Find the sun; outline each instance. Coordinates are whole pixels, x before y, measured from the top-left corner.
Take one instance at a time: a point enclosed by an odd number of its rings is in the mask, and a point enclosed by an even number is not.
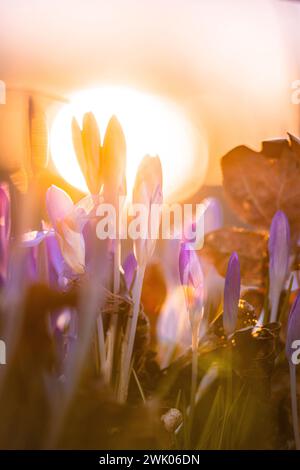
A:
[[[71,126],[72,115],[76,117],[80,126],[85,112],[92,111],[98,123],[102,140],[109,119],[112,115],[116,115],[121,124],[125,134],[127,149],[127,180],[128,194],[131,195],[137,168],[144,155],[159,155],[162,163],[164,182],[164,194],[166,199],[171,199],[191,193],[191,181],[199,187],[203,181],[207,162],[207,150],[205,145],[202,141],[201,161],[197,162],[196,156],[199,149],[199,134],[178,106],[168,100],[132,89],[120,87],[104,87],[79,92],[70,97],[70,102],[62,107],[55,118],[51,130],[50,143],[52,159],[56,168],[62,177],[69,183],[86,192],[87,188],[82,174],[78,165],[72,143]]]

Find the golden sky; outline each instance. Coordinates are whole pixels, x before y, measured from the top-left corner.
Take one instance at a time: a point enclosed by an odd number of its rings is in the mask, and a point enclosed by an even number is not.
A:
[[[75,91],[96,86],[107,85],[127,86],[168,98],[183,108],[191,123],[205,135],[209,154],[209,161],[206,182],[210,184],[220,184],[219,158],[232,147],[242,143],[257,147],[262,139],[283,135],[287,130],[298,133],[299,108],[290,102],[292,80],[300,79],[300,70],[296,52],[300,47],[298,27],[300,18],[300,6],[292,2],[269,0],[105,0],[0,0],[0,79],[5,81],[8,87],[35,90],[65,96]],[[1,163],[15,152],[6,150],[10,143],[5,143],[5,152],[0,144]],[[19,99],[17,113],[20,118],[22,99]],[[197,150],[195,159],[201,159],[201,149]],[[0,110],[0,125],[4,115],[3,106]],[[10,131],[6,123],[5,136]]]

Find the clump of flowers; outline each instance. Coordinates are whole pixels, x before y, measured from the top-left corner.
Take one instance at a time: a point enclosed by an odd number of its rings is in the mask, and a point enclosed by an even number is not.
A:
[[[300,447],[297,408],[296,354],[299,341],[299,293],[290,309],[290,300],[296,290],[292,270],[297,271],[297,235],[283,210],[274,211],[266,217],[271,223],[269,233],[222,227],[221,205],[216,199],[208,198],[203,203],[205,246],[197,251],[187,236],[162,243],[159,237],[163,203],[163,176],[160,157],[145,155],[138,167],[131,202],[145,209],[146,221],[135,240],[123,240],[122,234],[127,221],[124,209],[128,204],[126,178],[126,142],[122,127],[114,115],[110,120],[102,140],[94,114],[86,113],[80,125],[74,118],[71,129],[75,153],[89,192],[85,197],[74,201],[63,188],[50,185],[39,209],[37,174],[30,174],[32,186],[20,205],[17,219],[13,202],[19,194],[14,184],[0,183],[0,323],[1,353],[7,353],[0,370],[0,448],[110,448],[116,446],[114,439],[124,448],[149,447],[188,449],[274,448],[276,439],[286,446],[293,428],[295,448]],[[283,376],[290,373],[292,419],[286,416],[290,435],[271,437],[278,405],[272,389],[271,377]],[[151,269],[156,275],[155,289],[161,289],[160,304],[153,309],[154,290],[147,275]],[[115,238],[98,237],[99,222],[109,230],[113,224]],[[240,191],[248,189],[239,181],[229,188],[235,205],[239,203],[233,187]],[[262,250],[262,273],[257,270],[255,254],[258,249]],[[231,166],[226,155],[226,178],[234,179]],[[293,139],[288,152],[298,151],[298,142]],[[118,214],[117,220],[110,216],[107,206],[113,207]],[[159,249],[154,270],[152,264],[157,244]],[[47,158],[38,158],[39,166],[47,164]],[[207,245],[216,247],[207,256]],[[284,340],[288,362],[283,357]],[[254,204],[251,220],[257,217]],[[190,220],[191,233],[196,221]],[[265,145],[264,152],[270,152],[270,146]],[[287,337],[283,335],[287,321]]]

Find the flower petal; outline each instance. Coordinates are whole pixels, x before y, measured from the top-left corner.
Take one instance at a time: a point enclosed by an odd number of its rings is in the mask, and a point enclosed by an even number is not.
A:
[[[89,112],[84,115],[83,119],[82,138],[82,142],[84,151],[85,165],[86,170],[84,175],[89,189],[92,194],[98,194],[100,190],[101,186],[102,179],[101,170],[101,155],[100,136],[98,127],[97,122],[92,112]]]
[[[84,238],[82,233],[72,230],[67,224],[63,223],[61,226],[61,231],[58,236],[58,240],[62,254],[66,262],[75,273],[80,274],[84,274],[85,258],[85,247]]]
[[[139,199],[140,189],[143,183],[146,185],[148,197],[151,202],[158,187],[162,192],[163,183],[161,162],[158,156],[154,157],[146,155],[142,160],[138,168],[135,181],[133,193],[133,202],[140,203]]]
[[[189,279],[189,272],[188,272],[190,257],[190,251],[187,246],[187,243],[182,243],[180,248],[179,259],[179,268],[180,280],[182,285],[188,285]]]
[[[288,219],[283,211],[277,211],[272,220],[270,231],[269,246],[269,300],[272,308],[271,315],[271,321],[275,321],[277,313],[280,295],[283,288],[288,274],[289,266],[290,242],[290,232]]]
[[[153,254],[158,236],[161,217],[161,210],[154,206],[161,206],[163,201],[162,186],[162,174],[161,163],[159,157],[155,157],[145,156],[139,166],[136,177],[133,193],[133,204],[143,204],[146,208],[148,212],[147,230],[148,234],[146,239],[144,240],[139,239],[135,240],[134,248],[138,263],[141,265],[141,261],[146,262]]]
[[[126,258],[123,264],[124,275],[126,284],[127,290],[130,290],[135,274],[137,267],[137,262],[135,257],[133,253],[130,253]]]
[[[49,232],[50,231],[44,230],[42,231],[33,231],[24,233],[21,240],[22,247],[27,248],[33,247],[38,245],[48,236]]]
[[[181,246],[179,258],[179,270],[181,282],[184,288],[186,299],[187,308],[189,313],[192,330],[197,324],[198,326],[203,314],[204,298],[204,277],[200,261],[197,254],[193,248],[189,243],[183,242]]]
[[[118,120],[115,116],[112,116],[108,123],[104,138],[103,147],[103,172],[104,194],[105,201],[114,203],[119,196],[119,195],[126,195],[126,179],[125,175],[126,167],[126,143],[124,134],[121,126]]]
[[[52,224],[55,228],[59,222],[70,215],[73,209],[73,203],[71,198],[66,192],[54,185],[47,189],[46,198],[46,202],[48,214]]]
[[[87,171],[87,163],[85,157],[84,149],[82,139],[82,135],[81,130],[76,119],[74,117],[72,120],[72,135],[73,145],[77,159],[78,162],[82,172],[84,176],[86,175]]]
[[[270,265],[270,274],[271,278],[275,277],[280,279],[284,281],[287,275],[289,262],[290,242],[290,233],[289,224],[286,216],[283,211],[277,211],[272,220],[270,231],[269,245]]]
[[[292,361],[292,355],[294,350],[293,345],[294,340],[300,340],[300,292],[296,298],[293,304],[288,320],[287,334],[286,343],[286,353],[287,357],[290,362]]]

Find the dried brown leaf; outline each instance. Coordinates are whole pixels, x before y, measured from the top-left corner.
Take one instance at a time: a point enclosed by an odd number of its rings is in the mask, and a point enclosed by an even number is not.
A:
[[[222,160],[223,183],[225,194],[231,207],[241,219],[257,228],[269,229],[272,218],[275,212],[280,209],[285,212],[289,220],[293,235],[298,234],[300,230],[300,189],[299,185],[300,173],[300,141],[296,137],[289,135],[289,139],[276,139],[262,142],[262,151],[257,152],[245,146],[236,147],[224,156]]]
[[[265,232],[257,232],[239,228],[223,228],[209,233],[205,238],[204,246],[201,251],[201,255],[207,258],[213,263],[220,275],[225,277],[229,258],[234,250],[238,253],[241,269],[242,283],[246,285],[260,286],[264,285],[265,276],[267,267],[267,243],[268,237]]]

